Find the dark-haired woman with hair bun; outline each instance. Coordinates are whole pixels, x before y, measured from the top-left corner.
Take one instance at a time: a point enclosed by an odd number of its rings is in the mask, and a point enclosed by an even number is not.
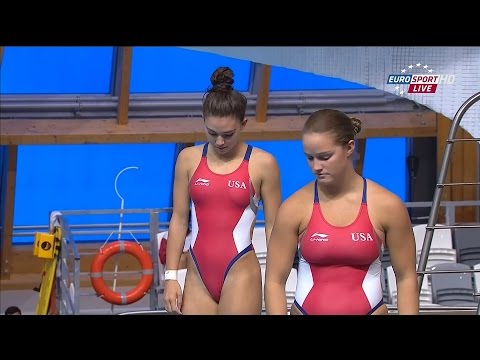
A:
[[[361,121],[337,110],[325,109],[312,113],[304,124],[302,139],[304,153],[315,178],[284,201],[279,209],[268,247],[265,286],[265,299],[267,314],[318,315],[348,315],[387,314],[388,310],[383,301],[381,278],[381,255],[383,247],[388,247],[397,282],[398,298],[398,314],[418,314],[419,299],[416,270],[416,256],[414,236],[408,212],[400,198],[375,182],[364,178],[355,171],[352,160],[355,148],[355,136],[361,129]],[[285,286],[297,248],[300,257],[295,298],[291,309],[287,309]]]
[[[252,245],[252,235],[260,200],[263,206],[267,243],[281,199],[279,167],[275,159],[270,153],[245,143],[241,138],[241,133],[249,120],[245,117],[248,99],[233,88],[234,81],[232,69],[220,66],[211,76],[211,86],[204,95],[202,111],[207,140],[205,144],[185,148],[180,152],[175,167],[173,211],[169,229],[169,239],[167,243],[164,300],[167,312],[182,314],[260,314],[262,307],[262,286],[260,266]],[[190,209],[192,234],[187,264],[187,272],[183,294],[177,279],[177,270],[187,231]]]

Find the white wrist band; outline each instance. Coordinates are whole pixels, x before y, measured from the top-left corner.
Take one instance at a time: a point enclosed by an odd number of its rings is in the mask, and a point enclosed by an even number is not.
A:
[[[177,276],[178,270],[166,270],[165,273],[164,280],[177,280]]]

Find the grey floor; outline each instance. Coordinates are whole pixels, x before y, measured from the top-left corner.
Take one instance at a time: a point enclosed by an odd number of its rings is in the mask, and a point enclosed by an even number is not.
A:
[[[117,314],[125,312],[152,310],[150,304],[150,294],[145,295],[142,299],[133,304],[125,305],[113,305],[94,295],[92,289],[87,288],[85,289],[81,289],[80,304],[80,314]],[[39,292],[31,290],[8,290],[6,291],[0,291],[0,314],[3,315],[6,309],[10,306],[18,306],[24,315],[35,315],[39,297]],[[159,308],[163,308],[163,299],[158,299]],[[125,290],[130,290],[130,288],[126,288]]]
[[[163,299],[161,296],[157,299],[152,299],[150,294],[145,295],[142,299],[133,304],[119,306],[108,303],[95,295],[92,288],[82,288],[80,294],[80,315],[104,315],[140,312],[144,313],[157,314],[165,313],[162,311],[155,311],[158,309],[163,309]],[[24,315],[35,315],[38,302],[39,293],[32,290],[8,290],[6,291],[0,291],[0,315],[4,314],[6,308],[10,306],[18,306]],[[421,305],[420,314],[437,315],[447,315],[451,314],[460,315],[476,315],[476,308],[454,308],[444,307],[437,305],[432,304],[428,305]],[[155,300],[159,305],[155,308],[150,305],[151,300]],[[392,306],[389,310],[390,314],[396,314],[396,308]],[[132,288],[121,288],[120,286],[119,291],[127,291]]]

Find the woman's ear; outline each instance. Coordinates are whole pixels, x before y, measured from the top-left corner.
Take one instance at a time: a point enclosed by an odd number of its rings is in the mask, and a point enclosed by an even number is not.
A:
[[[355,142],[354,140],[350,140],[347,144],[346,146],[347,152],[347,156],[350,157],[354,154],[355,148]]]
[[[241,123],[241,129],[243,129],[246,125],[248,121],[248,118],[245,118]]]

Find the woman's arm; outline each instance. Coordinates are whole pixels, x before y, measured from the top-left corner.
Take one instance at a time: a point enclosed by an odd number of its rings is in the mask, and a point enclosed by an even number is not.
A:
[[[399,198],[392,194],[391,196],[385,197],[383,203],[384,208],[382,225],[385,232],[385,239],[389,252],[397,283],[397,305],[399,314],[418,314],[419,308],[419,300],[418,281],[416,271],[416,249],[412,226],[409,215],[406,208]]]
[[[173,191],[173,211],[169,226],[169,234],[167,244],[165,270],[178,270],[178,268],[183,249],[188,228],[189,212],[190,201],[188,185],[188,148],[181,151],[177,159],[175,167],[175,173]],[[170,312],[180,312],[182,301],[182,292],[178,281],[166,280],[164,297],[166,310]]]
[[[293,204],[291,197],[281,205],[276,217],[268,246],[267,255],[265,286],[265,301],[267,314],[274,314],[285,315],[288,313],[285,289],[286,282],[291,270],[297,248],[300,220],[299,212]]]
[[[271,233],[277,212],[281,203],[281,196],[280,173],[276,159],[270,153],[265,153],[261,162],[262,179],[260,193],[262,201],[265,224],[265,228],[267,247],[268,245]]]

